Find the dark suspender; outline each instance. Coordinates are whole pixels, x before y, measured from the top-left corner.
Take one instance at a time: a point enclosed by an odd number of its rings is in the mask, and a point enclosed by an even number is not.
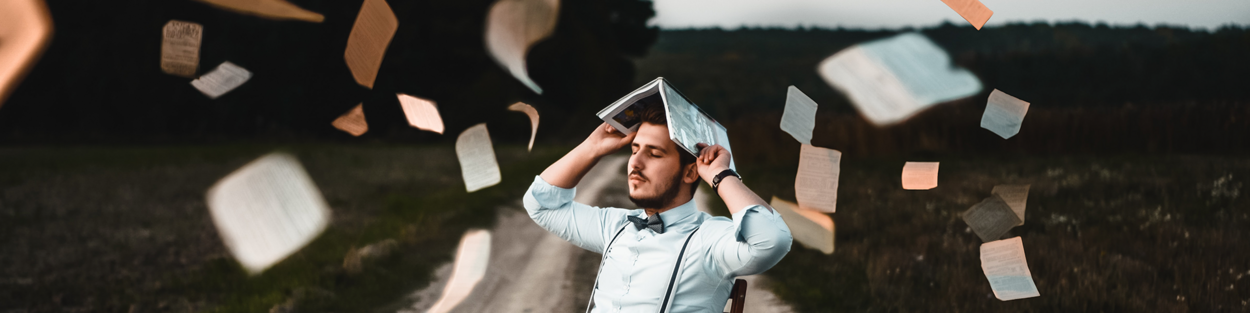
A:
[[[594,300],[594,296],[597,291],[597,284],[599,275],[606,260],[607,254],[611,246],[614,242],[630,223],[626,223],[613,237],[610,241],[605,247],[601,260],[600,266],[597,272],[595,281],[591,296],[588,302],[585,312],[589,312],[590,307]]]
[[[682,258],[687,247],[694,234],[699,230],[697,226],[688,237],[683,245],[676,262],[671,279],[670,280],[665,297],[660,307],[659,313],[664,313],[668,306],[669,301],[675,289],[675,281],[678,275]]]

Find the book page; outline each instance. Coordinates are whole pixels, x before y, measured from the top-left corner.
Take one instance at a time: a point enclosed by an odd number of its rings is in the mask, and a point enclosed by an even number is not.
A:
[[[330,215],[329,207],[311,179],[294,156],[282,153],[271,153],[249,163],[218,181],[207,193],[207,203],[213,220],[227,248],[248,272],[255,275],[293,253],[311,241],[326,228]]]
[[[487,49],[494,60],[510,72],[516,79],[536,93],[542,94],[542,89],[529,77],[525,61],[526,55],[533,44],[551,35],[555,28],[558,18],[560,0],[498,0],[490,9],[486,18],[485,35]]]
[[[194,77],[198,68],[199,56],[203,28],[201,24],[175,20],[169,20],[162,29],[163,37],[161,49],[161,70],[168,74],[186,77]]]
[[[666,81],[662,81],[661,90],[665,107],[670,139],[693,155],[698,156],[700,150],[697,144],[702,143],[710,145],[716,144],[716,135],[713,128],[718,124],[682,95]]]
[[[1002,198],[1017,216],[1019,220],[1018,225],[1023,225],[1025,218],[1025,209],[1030,185],[1025,185],[1002,185],[994,186],[991,193]]]
[[[999,300],[1006,301],[1025,298],[1038,297],[1040,294],[1031,276],[1020,236],[1012,238],[985,243],[980,246],[980,257],[983,270],[994,294]]]
[[[801,207],[828,213],[834,213],[836,209],[837,189],[840,170],[840,161],[841,153],[836,150],[812,146],[805,144],[801,146],[800,157],[795,183],[796,199]]]
[[[368,88],[372,88],[387,48],[398,27],[398,21],[388,4],[383,0],[365,0],[350,32],[344,56],[347,65],[357,83]]]
[[[939,162],[906,162],[903,168],[901,177],[903,189],[908,190],[926,190],[938,187],[938,172]]]
[[[471,294],[476,285],[481,281],[485,274],[489,263],[491,244],[491,235],[488,230],[475,229],[467,231],[463,236],[456,253],[451,274],[441,296],[426,313],[439,313],[450,312]]]
[[[819,106],[811,99],[794,86],[789,86],[787,92],[787,96],[780,127],[785,132],[789,134],[802,144],[810,145],[815,124],[815,115]]]
[[[659,86],[663,79],[662,77],[658,77],[619,99],[596,113],[598,117],[624,134],[631,134],[636,130],[639,123],[639,118],[636,112],[642,108],[642,106],[652,102],[662,102],[662,98],[658,93]]]
[[[213,70],[192,81],[191,85],[200,91],[211,99],[215,99],[233,90],[248,81],[252,75],[249,71],[234,64],[226,61]]]
[[[863,49],[855,46],[843,50],[822,61],[817,70],[826,82],[837,89],[849,99],[859,113],[872,123],[881,126],[897,123],[910,117],[925,106],[913,98],[900,79],[877,62],[870,58]]]
[[[424,99],[404,94],[397,94],[401,106],[410,126],[416,128],[433,132],[443,135],[444,129],[444,125],[435,103],[429,100]]]
[[[458,137],[455,145],[456,153],[458,157],[467,191],[472,192],[498,184],[501,180],[501,176],[487,128],[485,122],[471,127],[462,132]]]
[[[27,73],[34,65],[47,46],[53,32],[53,23],[46,3],[41,0],[2,0],[0,4],[0,104],[3,104],[9,95],[19,84]]]
[[[332,122],[332,126],[338,129],[357,137],[367,132],[368,127],[363,110],[363,104],[358,104],[356,107],[339,117]]]
[[[991,195],[990,197],[973,206],[961,214],[961,217],[969,226],[983,241],[987,242],[997,240],[1015,226],[1021,224],[1020,221],[1012,210],[1002,198],[997,195]]]
[[[526,151],[532,151],[532,147],[535,139],[539,123],[539,115],[536,109],[525,103],[521,102],[517,102],[508,107],[509,110],[525,113],[529,118],[531,122],[531,137]]]
[[[982,90],[983,86],[975,74],[954,64],[946,51],[921,33],[906,33],[858,45],[868,57],[899,80],[915,102],[921,106],[916,109],[927,108],[935,104],[975,95]]]
[[[319,23],[324,20],[324,15],[304,9],[283,0],[197,0],[221,8],[240,13],[252,15],[270,19],[281,20],[298,20],[308,22]]]
[[[991,93],[988,98],[987,105],[981,120],[980,126],[996,134],[1005,139],[1010,138],[1017,134],[1020,130],[1022,123],[1030,104],[1026,102],[995,89]]]
[[[773,197],[770,204],[781,216],[791,232],[793,239],[807,247],[818,250],[825,254],[833,254],[835,247],[835,225],[831,217],[821,212],[801,208],[798,204]]]
[[[942,2],[955,11],[979,31],[994,13],[978,0],[942,0]]]

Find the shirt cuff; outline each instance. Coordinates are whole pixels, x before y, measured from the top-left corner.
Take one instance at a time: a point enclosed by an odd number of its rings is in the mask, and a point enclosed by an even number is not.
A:
[[[739,241],[745,242],[745,238],[743,235],[743,230],[742,223],[749,215],[752,219],[759,218],[764,218],[768,221],[772,221],[776,215],[773,211],[765,209],[759,205],[751,205],[733,214],[732,217],[735,229],[735,238]],[[755,213],[753,214],[747,215],[750,213]]]
[[[523,202],[527,210],[532,211],[543,209],[553,209],[561,207],[572,201],[576,192],[576,187],[567,189],[555,186],[548,183],[539,176],[536,175],[534,180],[529,189]]]

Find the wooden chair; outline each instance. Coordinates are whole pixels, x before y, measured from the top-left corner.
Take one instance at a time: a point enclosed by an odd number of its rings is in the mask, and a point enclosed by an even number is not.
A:
[[[745,298],[747,287],[747,282],[742,279],[736,279],[730,295],[728,299],[730,302],[730,312],[725,313],[743,313],[745,305]]]

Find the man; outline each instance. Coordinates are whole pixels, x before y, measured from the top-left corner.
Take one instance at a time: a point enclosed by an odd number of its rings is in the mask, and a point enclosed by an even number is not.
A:
[[[625,135],[606,123],[595,129],[585,141],[540,174],[524,196],[524,205],[532,219],[543,228],[580,247],[605,255],[592,296],[593,312],[721,312],[728,298],[735,277],[760,273],[774,266],[790,250],[792,239],[789,230],[777,213],[741,182],[740,177],[729,169],[731,155],[724,147],[700,145],[701,154],[696,158],[669,139],[663,108],[652,104],[641,111],[641,126],[633,134]],[[629,199],[643,209],[598,208],[574,202],[574,187],[601,158],[617,151],[628,144],[632,152],[628,164]],[[709,182],[727,205],[734,218],[715,217],[697,210],[692,198],[700,180]]]

